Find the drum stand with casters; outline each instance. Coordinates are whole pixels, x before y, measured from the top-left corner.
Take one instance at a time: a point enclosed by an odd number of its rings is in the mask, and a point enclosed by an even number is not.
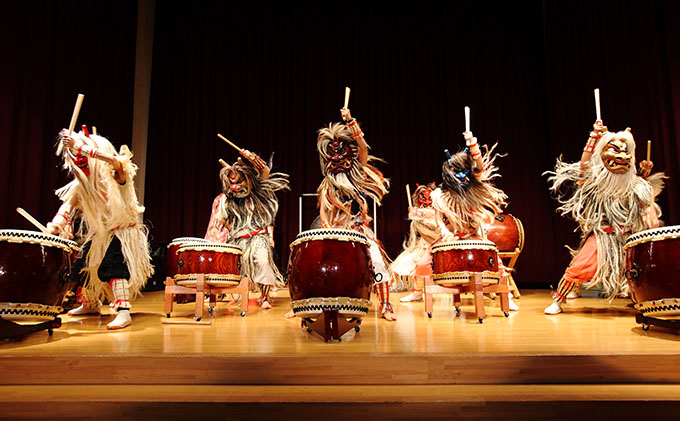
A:
[[[469,283],[454,287],[444,287],[434,284],[432,277],[432,270],[430,265],[416,266],[416,272],[415,276],[420,276],[425,278],[424,287],[424,295],[425,309],[429,318],[432,318],[433,308],[433,293],[449,293],[453,294],[454,305],[456,310],[457,316],[461,312],[460,308],[461,300],[460,294],[465,293],[474,293],[475,314],[480,324],[486,315],[484,303],[484,294],[497,293],[501,299],[500,305],[504,315],[509,317],[509,299],[508,280],[507,276],[502,276],[498,284],[484,286],[482,283],[482,273],[474,273],[470,276]]]
[[[636,315],[636,323],[641,324],[644,331],[648,331],[651,325],[671,329],[680,330],[680,320],[676,319],[664,319],[652,317],[644,316],[641,312]]]
[[[0,317],[0,340],[2,340],[44,330],[48,330],[48,333],[51,337],[53,333],[53,329],[61,327],[62,323],[60,318],[56,317],[52,320],[34,324],[20,324]]]
[[[341,341],[341,337],[350,330],[354,328],[357,333],[360,329],[361,319],[355,318],[346,319],[343,315],[339,314],[338,309],[324,309],[322,313],[314,320],[308,317],[304,317],[301,322],[301,326],[310,333],[315,332],[322,336],[327,343],[330,339]]]
[[[203,316],[204,306],[204,294],[209,294],[209,312],[211,315],[216,304],[216,298],[217,294],[241,294],[241,311],[240,315],[244,317],[248,311],[249,289],[249,280],[245,275],[237,286],[229,287],[214,287],[210,286],[205,283],[205,274],[196,274],[196,287],[186,287],[177,285],[174,279],[170,277],[166,278],[165,285],[165,293],[164,308],[167,318],[170,318],[173,306],[173,294],[187,294],[196,296],[196,302],[194,319],[199,323]]]

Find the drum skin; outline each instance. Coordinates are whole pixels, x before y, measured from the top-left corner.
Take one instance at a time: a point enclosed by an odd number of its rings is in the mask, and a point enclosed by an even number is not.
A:
[[[680,226],[674,226],[652,229],[640,232],[630,236],[624,247],[625,257],[625,273],[630,286],[633,300],[639,310],[648,315],[675,315],[680,314],[680,283],[677,276],[680,272]],[[663,303],[653,303],[660,300],[668,301]]]
[[[356,242],[330,239],[318,239],[299,243],[294,245],[290,255],[288,267],[288,279],[291,301],[322,297],[346,297],[369,300],[373,279],[372,264],[369,255],[367,245]]]
[[[240,261],[241,253],[231,252],[226,248],[218,249],[212,249],[209,247],[210,243],[206,243],[205,248],[201,249],[201,244],[197,243],[193,243],[193,247],[186,244],[177,250],[178,262],[178,275],[199,274],[209,274],[240,275]]]
[[[21,303],[60,307],[66,293],[71,285],[68,281],[68,274],[70,270],[72,251],[59,247],[25,241],[19,242],[13,241],[0,241],[0,303]],[[33,233],[26,231],[15,231],[26,237],[31,235],[47,237],[40,233]],[[10,318],[23,319],[23,315],[3,315],[4,318]],[[25,316],[31,316],[30,311]]]
[[[180,268],[178,264],[179,262],[179,257],[177,253],[181,246],[187,243],[205,242],[207,243],[209,241],[199,238],[183,237],[181,238],[177,238],[167,245],[168,249],[166,255],[165,268],[166,266],[166,276],[173,277],[179,273]]]
[[[523,225],[519,219],[509,214],[500,214],[495,216],[491,224],[486,224],[487,238],[495,244],[500,252],[514,252],[517,250],[522,251],[524,243],[524,234]]]

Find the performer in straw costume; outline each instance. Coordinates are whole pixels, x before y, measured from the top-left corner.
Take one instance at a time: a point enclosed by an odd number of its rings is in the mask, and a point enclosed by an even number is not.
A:
[[[664,174],[658,173],[650,176],[653,164],[649,159],[640,163],[639,176],[635,169],[635,141],[629,129],[615,133],[609,132],[601,120],[597,120],[584,149],[580,162],[566,163],[559,157],[554,172],[548,172],[551,191],[556,194],[561,205],[558,209],[562,215],[569,215],[578,223],[581,234],[581,244],[577,250],[572,250],[572,260],[559,283],[553,302],[544,312],[553,315],[562,312],[561,304],[576,287],[582,285],[587,288],[601,286],[609,297],[627,294],[627,285],[624,274],[624,260],[623,247],[625,240],[631,233],[658,226],[661,209],[653,202],[663,187]],[[560,189],[567,185],[574,188],[573,193],[566,197],[560,195]]]
[[[130,300],[134,299],[154,271],[150,263],[149,246],[146,227],[140,221],[145,208],[139,205],[134,186],[134,178],[138,167],[131,162],[132,154],[125,144],[117,151],[105,137],[87,133],[87,128],[83,125],[83,131],[71,134],[65,129],[60,133],[57,154],[63,156],[65,169],[74,175],[74,180],[56,192],[63,202],[57,214],[47,226],[49,233],[69,237],[73,234],[72,222],[77,209],[82,218],[78,234],[87,241],[75,265],[84,276],[84,283],[81,306],[68,312],[73,316],[100,313],[100,299],[109,294],[105,284],[109,282],[113,298],[110,306],[118,312],[116,318],[107,325],[107,329],[121,329],[131,324]]]
[[[470,130],[463,133],[467,147],[462,151],[451,156],[442,164],[442,184],[432,194],[432,201],[435,212],[435,218],[440,237],[438,241],[450,242],[468,238],[485,238],[484,224],[490,221],[506,207],[507,196],[503,191],[493,185],[492,180],[500,176],[494,162],[498,155],[494,153],[496,145],[489,149],[485,147],[485,153],[482,152],[475,137]],[[499,257],[498,266],[501,272],[501,276],[505,275],[505,268]],[[518,306],[510,299],[510,310],[518,310]]]
[[[389,268],[389,259],[369,226],[371,219],[368,214],[368,198],[372,198],[379,205],[383,197],[388,192],[389,182],[376,167],[369,163],[378,159],[368,154],[369,147],[365,140],[364,135],[357,121],[352,117],[349,109],[343,106],[341,113],[344,123],[332,123],[318,131],[317,147],[323,179],[317,191],[320,218],[324,228],[335,227],[360,231],[368,237],[370,245],[369,250],[373,264],[375,284],[381,303],[380,314],[387,320],[397,320],[389,300],[389,287],[394,275]]]
[[[279,205],[275,193],[281,190],[289,190],[288,175],[283,173],[270,173],[272,162],[266,163],[257,155],[247,150],[237,148],[245,160],[239,157],[233,165],[225,164],[219,174],[222,185],[223,193],[217,196],[213,204],[213,210],[205,238],[217,242],[225,242],[239,246],[243,251],[241,262],[241,273],[249,278],[261,292],[258,302],[263,310],[272,308],[273,301],[270,293],[273,286],[283,282],[283,278],[274,261],[274,224]]]
[[[430,252],[430,245],[439,238],[435,216],[435,211],[432,207],[431,193],[437,188],[434,182],[427,185],[418,185],[412,195],[410,203],[415,206],[409,206],[409,220],[411,221],[408,238],[403,242],[403,250],[391,265],[392,270],[399,276],[413,277],[417,266],[431,264],[432,258]],[[414,283],[410,294],[401,298],[401,302],[422,301],[423,285],[422,278],[414,278]]]

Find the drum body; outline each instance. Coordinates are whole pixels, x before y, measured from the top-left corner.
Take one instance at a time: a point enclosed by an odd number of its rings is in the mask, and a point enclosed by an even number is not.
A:
[[[521,252],[524,245],[524,231],[522,222],[517,218],[508,214],[500,214],[495,216],[491,224],[486,224],[485,227],[488,240],[495,244],[499,252]]]
[[[51,320],[62,312],[62,301],[70,286],[68,276],[71,266],[71,256],[77,253],[78,247],[77,243],[53,235],[30,231],[16,230],[0,230],[0,318],[19,321],[42,321]]]
[[[482,273],[482,281],[485,286],[498,283],[500,278],[498,264],[498,255],[496,246],[490,241],[478,239],[465,239],[448,243],[441,243],[433,245],[432,249],[433,261],[433,282],[438,285],[446,287],[455,287],[469,283],[473,273]]]
[[[243,253],[238,246],[227,244],[207,242],[184,243],[177,251],[179,271],[174,277],[177,284],[183,286],[192,287],[196,286],[196,274],[205,274],[206,283],[213,287],[226,287],[238,285],[241,279],[240,268],[240,258]]]
[[[680,316],[680,226],[669,226],[641,231],[630,236],[624,245],[626,277],[628,280],[635,306],[643,315],[651,317],[662,316]]]
[[[208,243],[209,241],[201,238],[191,237],[181,237],[173,239],[168,245],[167,249],[165,266],[166,268],[166,276],[173,277],[179,273],[180,268],[178,264],[179,262],[179,257],[177,252],[182,245],[190,243]]]
[[[373,272],[367,236],[353,230],[335,229],[313,229],[299,234],[290,246],[291,252],[288,264],[288,279],[292,310],[298,317],[315,317],[327,309],[337,309],[340,314],[352,317],[360,317],[366,314],[370,305],[370,293],[373,282]]]

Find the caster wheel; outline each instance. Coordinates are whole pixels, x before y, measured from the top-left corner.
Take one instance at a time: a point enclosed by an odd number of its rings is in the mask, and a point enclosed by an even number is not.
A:
[[[355,332],[358,332],[356,333],[360,332],[360,328],[359,326],[355,326]]]
[[[480,324],[483,324],[483,318],[481,317],[479,317],[478,320]]]
[[[171,318],[170,313],[166,313],[166,318],[170,318],[170,316]]]
[[[209,311],[210,314],[212,314],[214,309],[214,307],[209,307],[208,311]]]
[[[306,329],[308,333],[311,333],[312,331],[312,329],[308,327]]]
[[[459,306],[456,306],[455,309],[457,315],[458,313],[458,316],[461,312],[461,310]]]
[[[361,319],[356,322],[358,323],[356,324],[361,325],[362,321]]]
[[[427,314],[428,318],[432,318],[432,313],[428,312]]]
[[[341,342],[343,340],[340,338],[338,338],[338,342]]]
[[[642,325],[642,329],[645,331],[648,331],[650,329],[650,325],[648,324],[643,323]]]
[[[53,329],[49,328],[51,329],[48,329],[48,335],[51,336],[53,335]]]
[[[201,319],[201,317],[194,317],[195,321],[199,322]]]
[[[241,317],[245,317],[246,316],[246,312],[244,311],[243,310],[240,314]]]
[[[503,313],[505,317],[509,317],[509,312],[503,312]]]

